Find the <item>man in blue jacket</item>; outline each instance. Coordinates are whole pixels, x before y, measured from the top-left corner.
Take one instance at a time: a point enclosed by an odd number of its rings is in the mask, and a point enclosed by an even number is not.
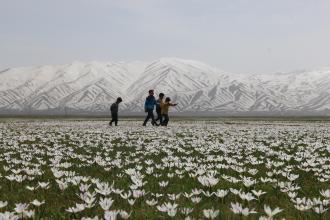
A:
[[[146,126],[146,124],[151,117],[152,120],[151,122],[153,126],[156,125],[156,124],[153,112],[154,108],[154,107],[157,103],[156,104],[156,100],[154,96],[154,90],[149,90],[149,95],[146,99],[144,109],[145,107],[145,112],[147,112],[147,116],[145,120],[144,121],[143,126]]]

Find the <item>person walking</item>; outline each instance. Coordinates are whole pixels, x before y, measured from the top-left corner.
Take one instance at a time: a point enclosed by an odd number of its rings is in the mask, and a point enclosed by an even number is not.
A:
[[[114,122],[116,127],[118,123],[118,111],[119,105],[122,101],[122,98],[120,97],[118,97],[115,103],[112,104],[110,108],[111,114],[112,119],[111,120],[109,123],[109,124],[111,127],[113,122]]]
[[[156,123],[158,120],[160,121],[159,124],[157,124],[157,126],[162,124],[163,120],[161,119],[163,119],[161,113],[161,106],[163,105],[164,93],[161,93],[160,92],[159,97],[156,102],[156,108],[157,118],[155,119]]]
[[[153,126],[156,125],[156,124],[153,112],[154,108],[154,107],[156,104],[156,100],[154,96],[154,90],[149,90],[149,94],[146,99],[144,107],[145,108],[145,112],[147,112],[147,115],[144,121],[143,126],[146,126],[147,123],[150,118],[151,118],[152,121],[151,122]]]
[[[169,112],[169,108],[170,106],[174,106],[178,105],[175,103],[171,103],[171,101],[170,97],[166,97],[165,102],[162,104],[161,108],[161,112],[163,119],[163,123],[160,125],[165,126],[167,126],[169,121],[168,110]]]

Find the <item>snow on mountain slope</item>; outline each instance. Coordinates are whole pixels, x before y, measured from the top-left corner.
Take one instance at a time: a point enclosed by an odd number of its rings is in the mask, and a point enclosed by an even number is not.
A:
[[[295,108],[301,110],[324,110],[328,109],[325,107],[326,103],[323,103],[321,108],[316,108],[319,102],[317,100],[321,97],[330,92],[330,68],[324,68],[319,70],[295,72],[282,74],[262,75],[256,75],[255,79],[259,81],[258,86],[261,87],[266,88],[272,92],[281,103],[285,103],[290,109]]]
[[[48,66],[39,67],[33,68],[34,67],[20,68],[10,69],[0,74],[0,108],[5,107],[16,102],[17,103],[16,107],[19,108],[19,106],[24,107],[21,101],[23,99],[34,92],[39,87],[52,80],[53,77],[56,72],[56,67]]]
[[[10,69],[0,74],[1,83],[0,92],[0,108],[9,109],[11,104],[15,103],[15,109],[44,110],[57,108],[62,109],[66,106],[66,102],[68,102],[68,107],[73,107],[80,106],[79,109],[85,108],[81,104],[91,105],[93,102],[89,103],[81,102],[75,105],[69,98],[80,93],[81,98],[77,100],[88,100],[88,96],[95,95],[96,90],[91,88],[94,86],[95,88],[99,85],[106,84],[106,90],[111,90],[106,93],[109,99],[122,94],[127,84],[134,80],[130,71],[135,72],[138,78],[138,71],[142,71],[146,64],[140,62],[130,63],[124,63],[108,62],[104,63],[95,61],[90,63],[74,62],[68,65],[36,67],[20,68]]]
[[[220,72],[217,70],[197,61],[185,60],[174,58],[163,58],[153,62],[147,66],[144,72],[127,90],[128,94],[135,99],[139,99],[146,96],[145,90],[139,88],[142,84],[146,88],[155,88],[159,91],[163,91],[164,93],[175,92],[181,92],[195,90],[202,88],[208,87],[212,85],[217,83],[221,78]]]
[[[162,58],[151,62],[102,62],[94,61],[85,63],[77,61],[67,65],[61,65],[33,67],[25,67],[9,69],[0,72],[0,113],[17,112],[27,113],[48,112],[55,112],[59,114],[83,112],[107,112],[111,103],[120,95],[124,100],[120,109],[130,112],[143,112],[144,100],[149,89],[155,89],[156,93],[163,92],[180,104],[172,111],[187,112],[251,112],[257,114],[261,112],[279,112],[283,113],[292,111],[303,112],[319,112],[330,111],[330,67],[312,71],[302,71],[289,73],[257,75],[239,74],[233,74],[224,72],[197,61],[174,58]]]

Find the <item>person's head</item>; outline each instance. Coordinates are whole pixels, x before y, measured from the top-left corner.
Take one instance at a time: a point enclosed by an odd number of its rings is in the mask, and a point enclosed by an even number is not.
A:
[[[170,97],[166,97],[165,102],[170,102],[171,101]]]
[[[116,101],[117,103],[121,103],[122,102],[122,98],[120,97],[118,97]]]
[[[160,93],[159,96],[160,99],[163,99],[164,97],[164,93]]]
[[[149,90],[149,95],[154,95],[154,90],[150,89],[152,90]]]

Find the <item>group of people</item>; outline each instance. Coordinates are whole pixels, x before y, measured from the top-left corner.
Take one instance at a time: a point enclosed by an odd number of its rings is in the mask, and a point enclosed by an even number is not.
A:
[[[164,101],[164,97],[165,97],[164,93],[160,93],[158,98],[157,101],[154,95],[154,90],[149,90],[149,94],[146,99],[145,101],[144,108],[147,115],[143,123],[143,126],[146,126],[148,121],[151,119],[151,124],[154,126],[167,126],[169,121],[169,116],[168,114],[170,106],[174,106],[178,105],[176,103],[172,103],[170,97],[166,97]],[[119,105],[122,101],[122,97],[118,97],[115,103],[112,104],[110,108],[112,120],[108,123],[111,127],[114,122],[116,127],[118,123],[118,109]],[[155,120],[154,114],[154,110],[156,106],[156,109],[157,117]],[[159,123],[156,122],[159,121]]]

